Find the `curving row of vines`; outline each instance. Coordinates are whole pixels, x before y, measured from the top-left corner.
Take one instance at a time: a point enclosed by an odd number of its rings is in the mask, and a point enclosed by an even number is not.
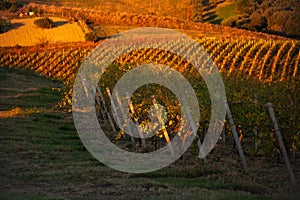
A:
[[[238,40],[226,39],[203,38],[197,40],[207,51],[221,71],[225,74],[231,74],[237,71],[241,71],[248,75],[258,78],[263,81],[268,80],[283,80],[291,78],[297,78],[299,74],[300,46],[300,42],[290,41],[282,41],[250,40],[242,39]],[[23,52],[23,53],[6,50],[0,52],[0,66],[6,66],[28,68],[38,72],[44,76],[65,80],[74,78],[74,74],[84,59],[91,50],[91,47],[81,48],[82,47],[75,48],[71,48],[55,50],[48,50],[38,49],[37,51]],[[120,57],[117,62],[123,65],[132,63],[157,62],[171,66],[181,71],[186,71],[188,64],[183,59],[171,53],[160,50],[149,49],[134,51]]]
[[[300,113],[298,104],[300,95],[299,86],[300,42],[291,41],[232,39],[201,38],[196,41],[204,47],[216,64],[223,75],[229,102],[231,106],[239,132],[251,139],[255,138],[265,152],[271,152],[275,145],[269,118],[263,107],[265,103],[272,102],[277,109],[279,121],[289,148],[294,151],[300,146],[300,132],[298,119]],[[66,85],[71,86],[80,65],[94,47],[82,47],[78,46],[51,50],[41,48],[34,51],[21,51],[13,49],[1,49],[0,54],[0,66],[7,66],[31,69],[47,77],[62,80]],[[121,56],[108,68],[107,72],[100,81],[102,88],[108,87],[112,88],[120,77],[134,66],[145,63],[154,62],[167,65],[183,73],[192,84],[196,91],[200,106],[202,116],[201,127],[207,127],[210,114],[208,108],[210,104],[207,94],[203,91],[207,90],[201,77],[195,76],[195,69],[184,59],[169,52],[157,49],[140,49]],[[135,101],[135,106],[140,118],[138,120],[142,124],[142,117],[148,116],[144,112],[152,104],[137,97]],[[174,113],[178,112],[176,100],[166,98],[164,89],[161,89],[161,97],[157,96],[158,100]],[[72,91],[71,87],[67,87],[61,105],[65,106],[72,103],[71,98]],[[179,121],[174,114],[169,123],[170,127],[176,127]],[[142,87],[140,94],[151,96],[148,89],[144,91]],[[254,127],[258,128],[258,134],[254,135]],[[104,56],[114,52],[102,52]],[[257,80],[262,81],[259,85]]]

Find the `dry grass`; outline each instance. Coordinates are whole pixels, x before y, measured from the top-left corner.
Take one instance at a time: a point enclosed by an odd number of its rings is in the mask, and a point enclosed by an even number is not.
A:
[[[8,118],[16,116],[20,114],[21,110],[18,106],[17,108],[11,109],[13,110],[4,111],[0,111],[0,118]]]
[[[84,34],[80,26],[76,23],[68,23],[68,21],[64,19],[53,17],[54,25],[55,27],[51,29],[45,29],[39,28],[34,25],[34,19],[15,19],[11,20],[12,25],[12,29],[7,32],[0,35],[0,46],[13,46],[17,45],[26,46],[30,46],[39,44],[52,43],[75,42],[85,41]]]

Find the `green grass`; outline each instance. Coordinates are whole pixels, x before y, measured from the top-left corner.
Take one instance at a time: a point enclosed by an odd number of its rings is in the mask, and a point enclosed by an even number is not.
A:
[[[161,178],[155,179],[155,181],[169,185],[172,185],[178,188],[202,188],[210,190],[215,190],[215,191],[224,189],[228,190],[249,192],[255,194],[257,193],[262,194],[265,189],[264,186],[257,184],[247,184],[238,182],[226,183],[222,183],[222,182],[215,179],[193,178],[195,179],[177,178],[171,177],[169,178]]]
[[[15,200],[25,200],[30,199],[39,200],[46,199],[43,195],[33,194],[29,194],[24,192],[24,193],[7,192],[5,192],[0,195],[1,199],[6,200],[14,199]],[[49,199],[54,199],[54,198],[46,198]],[[56,199],[58,198],[55,198],[55,200]]]
[[[226,6],[222,7],[217,10],[217,12],[216,12],[219,17],[219,18],[224,19],[232,18],[233,17],[237,16],[236,8],[236,4],[235,3],[231,3],[233,4],[230,4]]]
[[[92,157],[82,144],[77,134],[70,114],[56,109],[56,105],[62,95],[52,88],[62,87],[61,83],[47,80],[32,72],[8,68],[0,68],[0,75],[6,78],[0,79],[1,91],[0,89],[1,110],[8,110],[18,106],[22,111],[19,115],[0,119],[0,199],[67,199],[71,198],[88,199],[94,198],[101,199],[205,199],[260,199],[264,198],[260,185],[233,183],[223,183],[214,178],[203,178],[209,175],[222,175],[223,171],[216,169],[209,165],[201,167],[191,167],[173,166],[148,174],[130,174],[119,172],[105,166]],[[18,97],[11,97],[16,94],[22,95]],[[261,195],[252,194],[257,192]]]
[[[208,22],[215,24],[221,24],[222,21],[232,18],[237,16],[239,14],[236,11],[236,4],[234,3],[232,3],[223,7],[218,8],[215,14],[215,17],[211,19],[208,20]]]
[[[44,78],[39,75],[28,70],[24,70],[9,68],[0,68],[0,82],[1,94],[2,98],[0,100],[0,110],[7,110],[11,109],[15,107],[21,107],[25,109],[34,108],[45,107],[49,108],[54,106],[60,99],[61,97],[58,91],[52,89],[63,86],[61,82],[55,81],[51,81]],[[12,74],[9,77],[8,74]]]

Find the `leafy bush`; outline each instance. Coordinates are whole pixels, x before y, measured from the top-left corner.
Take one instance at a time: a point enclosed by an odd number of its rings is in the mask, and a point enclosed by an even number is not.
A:
[[[221,22],[221,25],[226,26],[235,27],[236,25],[236,19],[234,18],[228,18],[230,19],[226,19]]]
[[[251,20],[245,24],[240,25],[237,23],[235,27],[272,33],[276,33],[276,34],[296,37],[300,38],[300,30],[299,26],[300,20],[300,13],[299,0],[263,0],[265,1],[257,0],[237,0],[236,4],[240,14],[243,14],[244,16],[249,15]]]
[[[37,7],[31,7],[31,5],[28,9],[28,12],[33,12],[35,15],[39,13],[39,11]]]
[[[85,34],[85,40],[88,41],[92,42],[96,42],[98,38],[95,32],[93,31],[91,32],[89,32]]]
[[[11,12],[15,12],[19,9],[17,8],[20,8],[24,5],[20,2],[12,2],[0,0],[0,10],[9,10]]]
[[[196,0],[194,3],[193,7],[192,20],[196,22],[202,22],[203,20],[203,10],[202,12],[203,8],[203,1],[201,0]]]
[[[0,10],[4,10],[9,9],[11,4],[9,3],[11,2],[4,2],[3,0],[1,1],[0,2]]]
[[[43,18],[38,19],[34,21],[34,24],[41,28],[48,28],[48,29],[53,27],[53,20],[47,17],[43,17]]]
[[[38,44],[42,47],[48,44],[49,44],[49,39],[48,41],[47,37],[40,37],[42,38],[38,38],[39,42]]]
[[[8,28],[10,25],[10,21],[6,19],[0,19],[0,33],[2,33],[6,32]]]
[[[266,17],[261,14],[257,12],[256,12],[252,14],[250,20],[251,20],[250,25],[256,29],[256,30],[260,31],[268,27],[266,26],[268,25]]]

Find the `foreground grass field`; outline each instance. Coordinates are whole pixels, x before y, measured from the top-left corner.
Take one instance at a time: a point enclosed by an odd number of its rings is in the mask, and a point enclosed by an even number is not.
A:
[[[55,88],[63,87],[61,83],[48,80],[32,72],[7,68],[0,68],[0,75],[0,161],[0,199],[63,199],[67,198],[128,199],[241,199],[255,199],[288,198],[287,194],[280,196],[266,196],[268,189],[264,186],[251,181],[249,176],[245,176],[235,165],[239,162],[232,162],[238,158],[229,161],[233,168],[221,168],[214,164],[204,165],[199,161],[193,165],[189,165],[189,160],[182,160],[167,168],[148,174],[130,174],[118,172],[103,165],[93,158],[86,150],[78,137],[72,121],[71,114],[57,110],[56,106],[61,97],[59,92]],[[236,178],[222,178],[230,171],[235,174]]]
[[[34,23],[35,18],[25,19],[15,19],[11,20],[12,26],[11,30],[7,32],[0,35],[0,46],[13,46],[17,45],[24,46],[30,46],[39,44],[52,43],[77,42],[85,41],[85,37],[83,31],[77,23],[68,23],[67,20],[55,17],[52,17],[54,24],[54,28],[50,29],[46,29],[38,28]]]

